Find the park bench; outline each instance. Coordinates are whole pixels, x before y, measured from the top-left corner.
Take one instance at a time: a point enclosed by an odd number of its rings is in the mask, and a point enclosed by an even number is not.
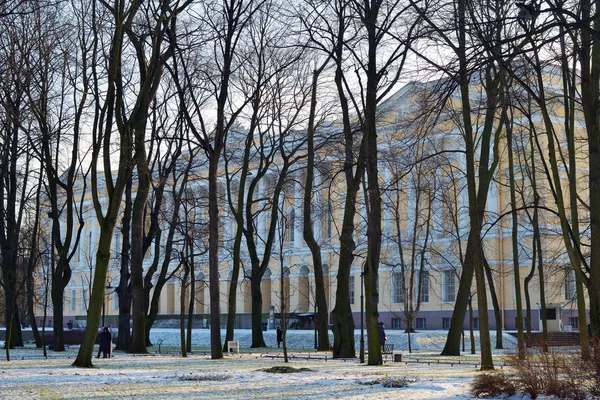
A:
[[[236,350],[239,355],[239,341],[227,341],[227,344],[228,352],[231,353],[233,352],[233,349],[237,349]]]
[[[387,357],[390,356],[393,358],[394,344],[384,344],[383,349],[383,354],[385,358],[385,361],[387,361]]]

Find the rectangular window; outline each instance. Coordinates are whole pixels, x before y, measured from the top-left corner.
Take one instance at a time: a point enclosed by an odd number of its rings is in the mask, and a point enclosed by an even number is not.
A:
[[[570,317],[569,320],[569,326],[570,324],[572,328],[579,328],[578,319],[578,317]]]
[[[114,311],[118,310],[118,306],[119,302],[118,295],[114,290],[111,294],[112,300],[112,310]]]
[[[288,224],[288,228],[287,241],[293,243],[295,240],[295,230],[296,220],[295,211],[293,207],[294,206],[292,206],[289,211]]]
[[[326,207],[327,207],[326,214],[326,238],[331,238],[332,234],[332,212],[331,203],[332,202],[328,201]]]
[[[350,276],[349,281],[349,295],[350,305],[354,305],[355,299],[355,278],[354,276]]]
[[[428,303],[429,301],[429,272],[425,271],[424,270],[421,274],[420,281],[420,302],[423,303]]]
[[[120,256],[121,244],[121,235],[117,233],[114,238],[113,249],[113,257],[116,258]]]
[[[442,318],[442,329],[450,329],[451,322],[451,318]]]
[[[479,328],[479,321],[478,317],[474,317],[473,320],[473,328],[474,330],[478,330]]]
[[[87,309],[87,291],[84,287],[84,289],[82,289],[82,296],[81,309],[82,311],[86,311]]]
[[[392,303],[404,303],[403,291],[402,272],[394,272],[392,278]]]
[[[575,272],[576,271],[572,270],[567,273],[567,274],[565,278],[565,300],[570,302],[576,300],[576,291],[575,276]]]
[[[427,329],[426,326],[426,318],[416,318],[416,322],[415,327],[416,329],[420,329],[422,330]]]
[[[399,318],[392,318],[391,321],[391,328],[394,329],[401,329],[401,319]]]
[[[443,273],[443,302],[454,302],[456,297],[456,277],[453,270],[444,270]]]
[[[92,232],[90,231],[88,235],[87,252],[86,257],[86,261],[91,259],[92,251]]]
[[[71,290],[70,307],[70,311],[75,311],[76,309],[76,290]]]

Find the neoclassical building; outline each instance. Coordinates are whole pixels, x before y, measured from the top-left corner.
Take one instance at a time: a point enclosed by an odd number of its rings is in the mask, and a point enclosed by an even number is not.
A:
[[[381,187],[384,198],[383,227],[384,234],[378,286],[380,319],[388,329],[405,329],[406,308],[414,310],[414,328],[419,329],[448,329],[452,315],[468,230],[467,197],[461,127],[456,118],[460,98],[454,93],[433,121],[416,118],[427,111],[427,96],[439,89],[439,82],[413,82],[400,89],[380,106],[381,114],[379,122]],[[302,230],[303,168],[298,168],[287,182],[279,207],[284,214],[276,235],[274,252],[262,282],[264,322],[280,312],[283,290],[290,326],[312,328],[315,303],[315,287],[311,252],[303,239]],[[490,297],[488,312],[492,329],[498,322],[506,329],[516,329],[516,307],[511,234],[510,200],[506,138],[503,133],[499,148],[500,161],[489,193],[483,243],[499,308],[500,320],[496,322]],[[339,239],[345,196],[340,157],[336,156],[336,142],[324,147],[317,170],[313,200],[314,232],[322,248],[327,305],[330,313],[335,304]],[[547,303],[550,329],[577,329],[581,324],[576,313],[574,276],[563,248],[557,219],[550,213],[540,212]],[[85,325],[96,244],[99,237],[99,228],[90,199],[84,199],[84,228],[80,245],[72,261],[73,276],[65,292],[65,324]],[[515,176],[519,204],[531,204],[534,195],[528,170],[542,166],[533,166],[529,157],[532,126],[543,130],[539,113],[533,113],[531,118],[517,112],[513,116],[513,146],[516,161]],[[361,275],[366,249],[366,213],[362,191],[358,195],[355,239],[357,247],[350,280],[350,300],[358,328],[360,315]],[[222,325],[226,320],[228,294],[232,268],[231,246],[236,226],[224,196],[222,201],[220,282]],[[523,289],[532,269],[533,253],[533,237],[530,213],[519,211],[519,262]],[[198,326],[206,326],[209,312],[207,255],[197,257],[195,305]],[[110,267],[105,309],[107,323],[117,325],[118,299],[112,288],[118,284],[121,235],[116,229],[113,239],[114,262]],[[175,320],[180,312],[181,281],[176,274],[166,285],[160,297],[160,319]],[[251,307],[249,282],[242,270],[237,291],[236,322],[237,328],[249,328]],[[540,327],[539,277],[536,269],[528,282],[533,330]],[[543,205],[552,209],[554,203],[545,176],[537,173],[537,191]],[[206,194],[205,172],[200,164],[191,190],[200,198]],[[274,175],[264,179],[258,189],[266,209],[275,179]],[[256,231],[258,239],[266,235],[269,223],[267,212],[257,212]],[[557,132],[564,132],[561,106],[557,102],[552,109]],[[477,294],[473,292],[474,328],[478,326]],[[149,266],[157,250],[151,245],[145,260],[145,269]],[[194,218],[205,221],[208,215],[206,211],[194,211]],[[473,85],[472,93],[482,99],[481,86]],[[587,188],[583,179],[580,194],[585,199]],[[241,256],[244,266],[248,267],[249,257],[245,254]],[[481,123],[479,116],[473,115],[476,130]],[[338,126],[334,123],[323,127],[334,132]],[[173,259],[170,268],[175,268],[180,261]],[[547,78],[552,81],[557,76],[550,73]],[[259,244],[259,255],[265,254]],[[543,147],[545,139],[538,135]]]

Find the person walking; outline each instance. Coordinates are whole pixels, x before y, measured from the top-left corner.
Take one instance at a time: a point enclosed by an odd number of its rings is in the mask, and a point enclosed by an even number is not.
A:
[[[379,322],[378,327],[378,332],[381,345],[382,349],[383,352],[385,348],[385,343],[387,339],[385,332],[385,328],[383,322]]]
[[[100,358],[100,355],[103,351],[103,346],[105,334],[104,328],[103,328],[99,330],[98,337],[99,348],[98,353],[96,358]]]
[[[283,333],[280,326],[277,326],[277,340],[278,348],[279,348],[283,340]]]
[[[110,327],[105,327],[104,330],[105,334],[104,339],[105,339],[104,358],[111,358],[112,356],[112,347],[113,335],[110,329]]]

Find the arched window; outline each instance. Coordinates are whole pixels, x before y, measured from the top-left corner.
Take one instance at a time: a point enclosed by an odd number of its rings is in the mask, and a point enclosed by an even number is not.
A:
[[[307,312],[309,311],[311,292],[310,294],[309,272],[309,268],[304,264],[300,269],[299,273],[298,282],[298,312]]]

